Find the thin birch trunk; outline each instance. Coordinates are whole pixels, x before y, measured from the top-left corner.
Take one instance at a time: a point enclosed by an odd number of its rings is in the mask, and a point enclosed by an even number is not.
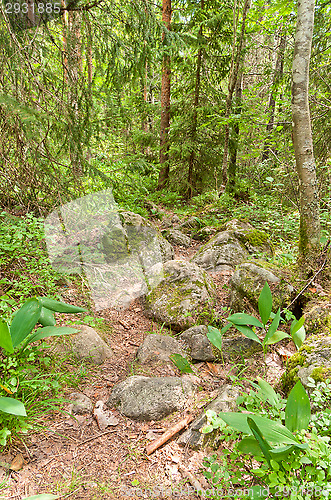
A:
[[[315,4],[314,0],[299,0],[297,10],[297,20],[292,71],[292,132],[296,163],[296,167],[299,179],[300,205],[300,220],[299,251],[302,260],[306,262],[315,261],[320,245],[320,233],[319,200],[316,172],[308,97],[309,79],[309,68],[314,22],[314,10]]]

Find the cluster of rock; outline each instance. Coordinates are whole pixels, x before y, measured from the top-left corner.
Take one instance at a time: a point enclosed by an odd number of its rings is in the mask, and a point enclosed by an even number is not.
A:
[[[232,269],[233,275],[230,281],[231,293],[230,307],[233,311],[256,310],[258,297],[266,281],[271,287],[275,309],[289,302],[293,290],[284,277],[277,276],[258,261],[252,262],[253,258],[272,253],[273,249],[266,233],[255,229],[249,224],[235,220],[228,223],[222,231],[217,232],[212,228],[201,228],[199,220],[193,216],[182,223],[176,215],[169,223],[165,223],[163,232],[157,231],[163,262],[163,278],[160,283],[148,292],[143,299],[145,313],[177,334],[177,336],[150,334],[136,352],[137,363],[149,365],[155,361],[171,365],[170,355],[180,354],[193,362],[202,361],[218,361],[218,354],[207,338],[207,326],[215,317],[217,292],[211,273]],[[196,390],[196,379],[186,374],[180,377],[172,376],[156,377],[132,376],[114,386],[107,402],[108,407],[115,407],[125,416],[139,420],[157,420],[183,408],[191,402]],[[73,339],[73,348],[79,359],[88,357],[92,362],[99,364],[115,354],[91,328],[85,327]],[[231,335],[223,339],[222,360],[231,359],[239,354],[248,355],[260,346],[250,339]],[[180,443],[198,447],[206,443],[199,431],[205,423],[204,412],[180,438]],[[201,246],[191,260],[174,260],[173,244],[188,248],[192,238],[199,240],[211,237],[207,243]],[[222,388],[210,407],[216,411],[223,411],[233,408],[237,393],[228,386]],[[130,225],[151,226],[150,222],[138,215],[123,211],[120,215],[125,229]]]

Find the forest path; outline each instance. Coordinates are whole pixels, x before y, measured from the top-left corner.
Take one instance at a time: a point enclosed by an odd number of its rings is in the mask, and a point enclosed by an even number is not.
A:
[[[183,475],[181,464],[204,485],[204,476],[199,472],[206,452],[180,448],[176,442],[176,437],[150,456],[145,453],[146,444],[189,414],[195,417],[201,413],[201,408],[217,395],[219,388],[229,380],[229,374],[234,375],[242,370],[243,366],[198,363],[194,365],[198,377],[199,387],[198,396],[191,406],[158,422],[138,422],[121,415],[117,410],[112,412],[119,422],[115,427],[100,430],[95,419],[90,415],[78,416],[74,419],[71,415],[56,413],[44,423],[45,427],[42,431],[28,435],[11,447],[4,460],[9,461],[19,452],[23,454],[25,465],[22,470],[11,474],[6,483],[7,487],[0,492],[0,498],[24,499],[26,496],[43,493],[61,494],[59,498],[67,498],[83,500],[153,498],[164,499],[181,498],[187,500],[198,498]],[[137,298],[127,309],[120,311],[110,309],[94,312],[94,316],[103,320],[99,332],[115,352],[115,358],[108,359],[99,367],[85,365],[87,378],[78,388],[66,390],[64,397],[69,398],[72,392],[81,392],[90,398],[94,405],[98,400],[107,401],[112,387],[129,376],[139,374],[155,376],[169,375],[169,366],[162,365],[142,368],[135,360],[136,351],[149,333],[172,333],[145,316],[140,302]],[[217,308],[220,315],[227,316],[228,296],[228,282],[232,273],[228,271],[212,275],[218,290]],[[189,248],[175,247],[175,258],[189,260],[201,243],[193,242]],[[245,369],[256,374],[261,368],[261,361],[258,356],[250,359]],[[71,288],[63,292],[64,299],[74,296],[78,303],[77,290]],[[69,372],[78,368],[69,359],[65,363]],[[179,376],[181,372],[173,365],[173,374]]]

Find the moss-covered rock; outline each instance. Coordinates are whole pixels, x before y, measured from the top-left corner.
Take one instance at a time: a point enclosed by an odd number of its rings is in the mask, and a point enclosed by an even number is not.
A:
[[[252,225],[247,222],[242,221],[234,219],[225,223],[225,230],[233,231],[238,239],[245,247],[251,254],[261,253],[272,254],[274,253],[274,249],[268,235],[265,231],[256,229]]]
[[[293,291],[293,287],[287,283],[284,279],[277,276],[271,271],[258,266],[252,263],[245,263],[240,265],[233,275],[230,281],[231,292],[230,297],[230,307],[234,312],[252,309],[258,311],[258,299],[262,289],[267,281],[272,292],[273,302],[273,311],[275,312],[291,301],[291,295]]]
[[[297,352],[289,360],[286,371],[282,377],[281,382],[282,388],[287,394],[299,379],[305,387],[307,385],[309,376],[318,381],[324,380],[331,377],[331,335],[326,335],[322,334],[313,334],[308,337]]]
[[[135,235],[140,235],[143,233],[142,228],[149,228],[151,234],[156,235],[158,243],[160,248],[162,261],[165,262],[174,258],[174,250],[172,246],[162,235],[159,229],[146,219],[138,214],[129,211],[125,211],[121,210],[123,211],[119,211],[119,216],[124,229],[129,239],[129,244],[134,244]],[[140,239],[138,242],[141,247]]]
[[[226,269],[230,269],[247,259],[249,254],[245,247],[238,239],[233,231],[222,231],[214,236],[209,242],[201,247],[197,253],[190,261],[202,267],[206,270],[216,272]]]
[[[273,254],[272,246],[269,241],[268,234],[263,231],[257,230],[247,223],[243,223],[235,219],[226,223],[225,230],[218,233],[206,244],[200,248],[196,255],[191,260],[208,271],[219,271],[226,269],[233,268],[248,258],[250,254],[263,253]]]
[[[216,302],[216,289],[212,280],[203,269],[200,268],[195,264],[184,261],[174,260],[164,263],[164,278],[159,285],[152,290],[145,298],[145,310],[148,315],[152,317],[177,331],[182,331],[192,326],[197,323],[203,324],[207,324],[212,321],[214,313],[213,309]]]
[[[329,295],[325,297],[310,301],[305,307],[303,313],[305,317],[305,327],[307,336],[318,334],[331,335],[331,304]]]

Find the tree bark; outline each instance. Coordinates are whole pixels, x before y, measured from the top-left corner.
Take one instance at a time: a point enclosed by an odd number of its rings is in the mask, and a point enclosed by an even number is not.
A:
[[[228,94],[226,100],[225,120],[226,120],[225,128],[224,147],[222,166],[222,183],[225,187],[228,179],[227,175],[229,140],[230,131],[229,124],[229,119],[231,110],[233,94],[235,89],[239,71],[245,36],[245,26],[247,14],[250,7],[250,0],[245,0],[244,7],[243,5],[242,21],[240,37],[238,43],[237,49],[235,50],[236,37],[235,35],[236,26],[234,22],[234,36],[231,66],[230,70],[228,88]]]
[[[228,169],[228,181],[226,187],[227,192],[231,194],[235,192],[236,183],[237,161],[237,154],[239,141],[240,127],[239,120],[237,119],[234,125],[231,139],[229,143],[229,149],[230,155]],[[242,85],[243,69],[242,66],[236,83],[235,104],[236,108],[235,111],[236,115],[240,115],[242,110]]]
[[[314,0],[298,0],[297,20],[292,71],[292,132],[296,163],[296,167],[299,179],[300,205],[300,220],[299,251],[301,259],[306,262],[314,262],[320,247],[320,233],[319,200],[313,145],[308,95],[309,81],[309,66],[314,23]]]
[[[270,136],[274,126],[274,122],[276,102],[277,88],[279,82],[283,75],[283,71],[284,57],[286,45],[286,34],[282,32],[279,45],[272,84],[272,89],[269,100],[268,108],[269,116],[269,120],[266,128],[267,136],[264,145],[262,156],[262,161],[266,161],[269,157],[270,149]]]
[[[196,71],[195,87],[193,107],[193,112],[191,128],[191,133],[190,131],[192,146],[192,150],[189,157],[188,180],[187,178],[188,184],[187,198],[190,199],[192,198],[194,189],[193,180],[193,175],[195,160],[195,145],[197,126],[197,116],[199,103],[200,91],[201,70],[202,58],[202,50],[201,46],[198,50],[197,58]],[[198,34],[198,40],[201,40],[202,34],[202,23],[201,23]],[[204,8],[204,0],[201,0],[200,6],[202,12]]]
[[[161,89],[161,112],[160,135],[160,152],[159,161],[161,165],[159,176],[157,189],[162,190],[168,182],[170,169],[169,162],[169,137],[170,115],[170,98],[171,86],[170,79],[171,75],[170,62],[170,54],[166,51],[163,57]],[[166,27],[170,32],[171,22],[171,16],[172,12],[171,7],[171,0],[162,0],[162,20]],[[165,41],[165,32],[162,35],[162,40]]]

